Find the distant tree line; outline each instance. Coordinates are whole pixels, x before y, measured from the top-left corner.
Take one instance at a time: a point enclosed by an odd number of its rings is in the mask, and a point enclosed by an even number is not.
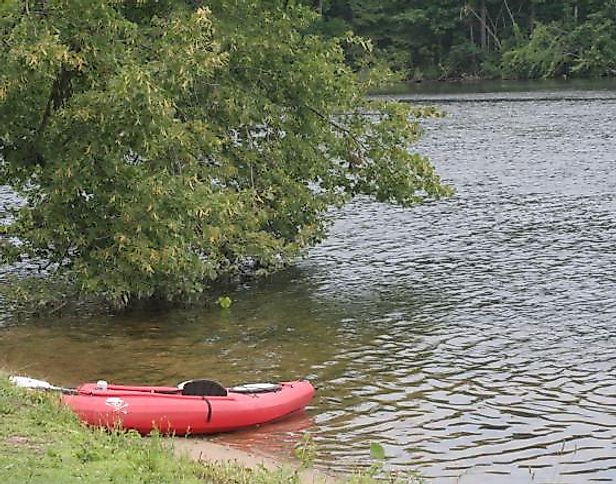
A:
[[[616,0],[349,0],[306,0],[322,13],[324,31],[331,36],[348,30],[372,40],[376,57],[387,62],[410,79],[451,79],[468,77],[499,78],[596,77],[616,75]]]

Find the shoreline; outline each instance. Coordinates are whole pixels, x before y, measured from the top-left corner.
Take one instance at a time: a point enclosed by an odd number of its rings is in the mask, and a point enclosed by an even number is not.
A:
[[[375,482],[368,476],[342,476],[335,476],[316,469],[303,467],[300,461],[292,459],[285,460],[241,450],[202,438],[168,437],[155,435],[145,438],[136,433],[119,430],[110,431],[86,426],[67,408],[62,405],[58,393],[20,388],[9,382],[7,368],[0,368],[0,414],[4,423],[0,428],[0,478],[12,482],[65,482],[77,479],[86,482],[116,481],[121,482],[204,482],[221,482],[274,484],[280,482],[304,484],[330,484],[340,482]]]
[[[235,464],[252,469],[263,468],[273,472],[290,469],[297,475],[300,482],[305,484],[312,483],[332,484],[340,481],[340,477],[312,468],[303,467],[299,461],[290,459],[286,460],[241,450],[225,444],[213,442],[205,438],[169,437],[174,453],[180,457],[184,456],[201,463],[206,462],[224,464]]]

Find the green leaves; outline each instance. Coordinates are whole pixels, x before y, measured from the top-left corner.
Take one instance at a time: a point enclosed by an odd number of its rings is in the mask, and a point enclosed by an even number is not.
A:
[[[408,151],[420,134],[416,118],[430,113],[405,106],[368,102],[363,84],[345,63],[345,48],[349,43],[369,51],[369,43],[351,36],[325,39],[314,33],[316,14],[297,5],[280,2],[210,2],[210,8],[188,8],[186,2],[167,0],[148,9],[149,1],[58,1],[46,3],[43,17],[13,9],[12,21],[0,30],[0,63],[7,67],[0,76],[0,182],[18,190],[27,202],[4,229],[3,254],[52,263],[57,275],[72,281],[83,295],[94,295],[122,307],[137,299],[195,300],[220,277],[249,273],[264,274],[279,269],[325,235],[327,208],[359,193],[406,205],[449,194],[427,160]]]
[[[385,458],[385,451],[382,445],[378,443],[374,442],[373,441],[370,445],[370,455],[372,459],[379,460],[384,460]]]
[[[586,21],[572,28],[557,22],[537,25],[529,39],[503,53],[502,68],[506,77],[523,78],[548,78],[558,76],[602,76],[613,75],[616,68],[616,21],[605,17],[600,13],[590,14]]]
[[[232,299],[228,296],[222,296],[217,299],[217,303],[221,309],[228,309],[231,307],[232,303]]]
[[[418,0],[411,2],[371,0],[354,1],[344,0],[331,0],[322,4],[324,21],[321,30],[332,35],[351,29],[358,34],[371,39],[374,45],[375,58],[386,61],[392,69],[418,82],[424,79],[449,79],[509,77],[554,77],[565,75],[593,77],[614,75],[616,4],[612,1],[584,0],[529,0],[442,0],[438,1]],[[347,56],[354,61],[355,49],[347,48]]]

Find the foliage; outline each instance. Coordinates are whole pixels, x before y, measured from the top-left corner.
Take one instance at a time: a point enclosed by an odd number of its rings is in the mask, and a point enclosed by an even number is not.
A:
[[[325,235],[327,208],[360,193],[407,206],[449,193],[426,158],[408,151],[420,133],[415,117],[434,113],[401,105],[371,102],[364,96],[376,78],[364,74],[361,82],[345,63],[345,49],[370,46],[350,34],[325,39],[318,34],[317,15],[302,6],[284,0],[209,2],[207,8],[179,0],[69,0],[3,1],[0,28],[0,184],[10,185],[27,203],[13,211],[11,220],[0,228],[3,238],[0,251],[4,262],[39,261],[46,269],[76,287],[81,295],[96,295],[121,306],[137,299],[192,300],[223,276],[247,272],[260,274],[280,268]]]
[[[374,479],[384,482],[388,482],[394,484],[400,483],[415,484],[423,484],[425,481],[420,472],[416,470],[413,470],[400,472],[384,471],[385,449],[379,442],[372,442],[370,445],[370,459],[373,461],[369,468],[361,473],[357,473],[351,480],[352,483],[366,483],[370,482]]]
[[[34,277],[23,277],[23,275],[15,274],[7,277],[4,284],[0,285],[0,300],[3,300],[3,309],[5,313],[16,319],[34,317],[43,315],[48,316],[59,314],[71,301],[75,302],[79,301],[79,294],[74,285],[68,284],[64,278],[53,275]]]
[[[372,459],[379,460],[383,460],[385,457],[385,453],[384,449],[382,445],[376,442],[372,442],[370,446],[370,454]]]
[[[460,78],[466,76],[476,76],[480,74],[482,69],[482,63],[486,57],[485,53],[476,44],[467,41],[454,46],[450,49],[445,61],[441,67],[442,73],[442,77],[449,78]]]
[[[564,74],[568,69],[570,57],[567,47],[567,34],[557,24],[543,25],[538,23],[530,40],[519,47],[505,52],[502,59],[503,71],[506,77],[537,78],[546,78]]]
[[[302,467],[307,468],[311,467],[314,463],[316,455],[316,445],[312,436],[310,433],[304,433],[301,439],[295,447],[294,452],[295,457],[300,461]]]
[[[222,296],[217,299],[217,303],[221,309],[229,309],[231,306],[233,301],[232,300],[229,296]]]
[[[502,59],[503,71],[507,77],[538,78],[545,78],[559,76],[603,76],[616,74],[616,21],[598,14],[590,16],[588,20],[573,29],[565,29],[556,22],[548,25],[538,24],[529,40],[505,52]]]
[[[348,27],[360,35],[373,39],[380,55],[387,59],[394,69],[410,72],[418,68],[425,70],[430,67],[436,67],[435,72],[444,64],[447,53],[454,43],[456,29],[459,24],[460,9],[458,0],[446,0],[438,2],[423,0],[410,3],[397,0],[383,1],[354,1],[343,0],[331,2],[325,13],[326,23],[340,21],[341,17],[347,23]]]
[[[585,76],[616,75],[614,67],[616,56],[614,20],[616,2],[595,0],[444,0],[437,2],[426,0],[407,2],[399,0],[331,0],[323,3],[324,23],[337,25],[337,29],[350,29],[374,41],[376,55],[388,60],[393,68],[405,72],[407,77],[420,81],[424,78],[457,79],[471,76],[496,77],[550,77],[562,75]]]
[[[616,5],[615,3],[611,18],[607,18],[599,13],[592,15],[588,20],[573,31],[572,36],[572,43],[578,47],[577,52],[571,67],[571,75],[596,76],[616,75]]]

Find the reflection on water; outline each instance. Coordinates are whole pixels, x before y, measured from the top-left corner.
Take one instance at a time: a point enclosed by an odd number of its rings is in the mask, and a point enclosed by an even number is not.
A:
[[[314,418],[305,412],[295,414],[280,421],[271,423],[263,427],[252,428],[228,434],[223,434],[212,437],[202,437],[208,440],[218,441],[227,445],[238,447],[260,455],[270,456],[275,455],[283,458],[295,455],[296,446],[306,445],[307,452],[311,442],[305,442],[302,438],[306,432],[311,430],[315,426]],[[200,438],[194,436],[193,440],[197,443]]]
[[[359,199],[344,210],[329,239],[294,269],[262,283],[237,289],[230,311],[211,309],[140,313],[101,320],[73,318],[12,327],[0,332],[0,362],[65,385],[100,378],[124,382],[171,383],[190,377],[212,376],[226,383],[310,376],[320,389],[301,426],[261,428],[216,438],[231,444],[287,455],[307,422],[317,444],[317,464],[343,470],[366,462],[372,440],[384,445],[390,469],[415,469],[439,482],[610,482],[616,480],[616,252],[612,249],[616,233],[616,152],[614,145],[616,102],[600,91],[570,95],[539,96],[528,102],[480,99],[474,103],[471,93],[441,101],[449,117],[429,122],[421,149],[435,160],[442,174],[458,188],[455,198],[408,211]]]
[[[330,337],[330,332],[318,320],[330,311],[322,311],[320,316],[314,316],[307,300],[305,310],[297,301],[269,300],[269,296],[257,289],[253,292],[246,290],[234,295],[235,303],[231,309],[226,311],[208,309],[142,313],[112,317],[105,320],[92,318],[84,320],[74,317],[51,323],[30,324],[13,328],[0,334],[0,348],[2,356],[10,367],[45,376],[69,384],[75,384],[86,379],[106,378],[121,381],[137,382],[146,380],[153,384],[166,384],[192,377],[214,377],[228,384],[240,383],[249,380],[300,378],[309,374],[314,360],[326,360],[332,358],[332,349],[320,342]]]

